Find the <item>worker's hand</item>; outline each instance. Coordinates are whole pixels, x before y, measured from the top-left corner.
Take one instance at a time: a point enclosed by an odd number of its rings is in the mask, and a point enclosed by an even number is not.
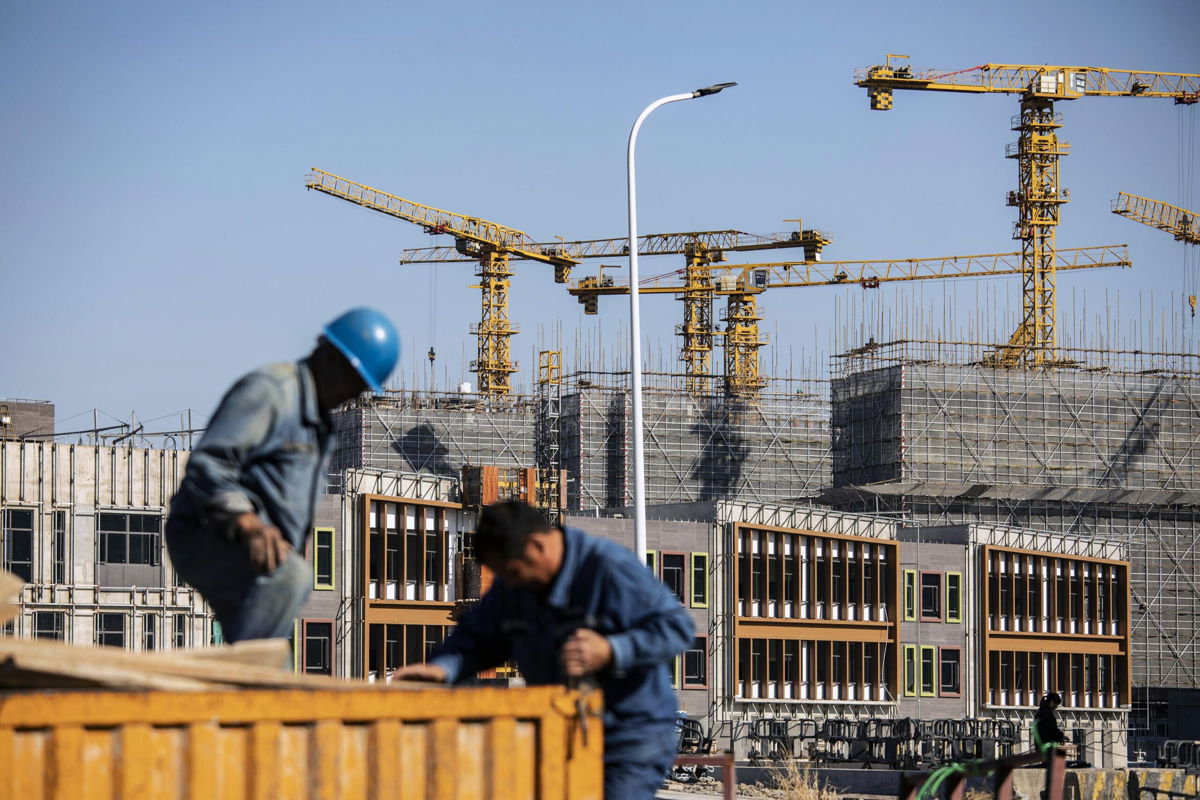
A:
[[[293,548],[278,528],[267,524],[257,514],[246,512],[237,516],[234,523],[237,537],[248,549],[251,562],[255,569],[263,573],[273,572],[286,558]]]
[[[435,664],[424,663],[411,665],[398,669],[389,676],[388,681],[408,680],[444,683],[447,677],[447,673],[443,667]]]
[[[582,677],[599,671],[612,662],[612,647],[607,638],[591,629],[581,628],[574,632],[564,645],[560,654],[565,672],[568,678]]]

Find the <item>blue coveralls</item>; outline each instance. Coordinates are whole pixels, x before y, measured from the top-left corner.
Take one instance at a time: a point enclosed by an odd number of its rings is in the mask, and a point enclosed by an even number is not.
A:
[[[564,677],[559,658],[562,645],[574,630],[585,626],[607,637],[612,647],[613,663],[595,677],[604,692],[605,796],[611,800],[639,800],[653,797],[673,762],[677,744],[675,724],[676,701],[667,665],[693,642],[693,620],[677,599],[628,549],[567,526],[564,530],[564,560],[547,593],[508,586],[499,576],[477,606],[465,615],[429,661],[446,669],[448,683],[468,679],[478,672],[514,659],[529,685],[563,683]]]
[[[288,637],[295,617],[312,587],[311,571],[302,556],[333,443],[329,419],[319,411],[314,379],[306,361],[268,365],[241,378],[224,396],[206,431],[189,458],[182,484],[173,499],[165,533],[169,555],[179,576],[198,590],[214,611],[227,641]],[[234,539],[233,520],[242,512],[254,512],[279,530],[295,549],[269,574],[258,573],[250,562],[247,546]]]

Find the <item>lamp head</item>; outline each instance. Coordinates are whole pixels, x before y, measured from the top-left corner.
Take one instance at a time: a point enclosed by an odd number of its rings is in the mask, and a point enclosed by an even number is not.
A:
[[[713,85],[696,90],[693,94],[694,97],[701,97],[717,93],[727,88],[738,85],[736,82],[727,82]]]

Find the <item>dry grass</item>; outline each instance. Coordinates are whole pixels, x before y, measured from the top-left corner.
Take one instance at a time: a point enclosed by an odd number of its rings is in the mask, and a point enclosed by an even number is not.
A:
[[[808,765],[800,766],[795,761],[789,761],[783,766],[773,769],[772,776],[781,796],[786,800],[842,800],[843,795],[826,784],[822,784],[818,776]]]
[[[964,795],[964,800],[993,800],[993,793],[977,789],[968,789]]]

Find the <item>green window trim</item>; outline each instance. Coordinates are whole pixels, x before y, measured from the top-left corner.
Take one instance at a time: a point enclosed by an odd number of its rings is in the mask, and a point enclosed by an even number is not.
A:
[[[962,619],[961,609],[962,605],[962,590],[963,582],[961,572],[947,572],[944,596],[946,618],[946,622],[961,623]],[[951,594],[951,586],[953,582],[955,591]]]
[[[657,578],[658,575],[657,550],[646,550],[646,565]]]
[[[691,608],[707,608],[709,604],[709,582],[708,578],[709,566],[709,553],[692,553],[690,561],[691,571]],[[699,564],[701,580],[697,581],[697,572]]]
[[[904,696],[916,696],[918,683],[917,674],[917,665],[916,646],[912,645],[903,645],[903,665],[904,679],[903,690]]]
[[[292,670],[295,674],[300,672],[299,663],[300,621],[298,617],[293,623],[292,640]]]
[[[938,675],[937,648],[933,646],[920,646],[920,684],[919,688],[921,697],[937,697]],[[927,674],[926,669],[927,663],[929,668]],[[928,663],[925,659],[928,654]]]
[[[336,560],[335,556],[336,532],[334,528],[319,527],[314,529],[313,540],[313,568],[314,590],[331,590],[335,589]],[[323,535],[328,535],[328,573],[329,577],[328,582],[321,582],[321,571],[318,564],[319,560],[322,556],[322,542]]]
[[[916,621],[917,617],[917,574],[916,570],[904,570],[903,575],[903,595],[902,599],[903,607],[903,617],[904,621]]]

